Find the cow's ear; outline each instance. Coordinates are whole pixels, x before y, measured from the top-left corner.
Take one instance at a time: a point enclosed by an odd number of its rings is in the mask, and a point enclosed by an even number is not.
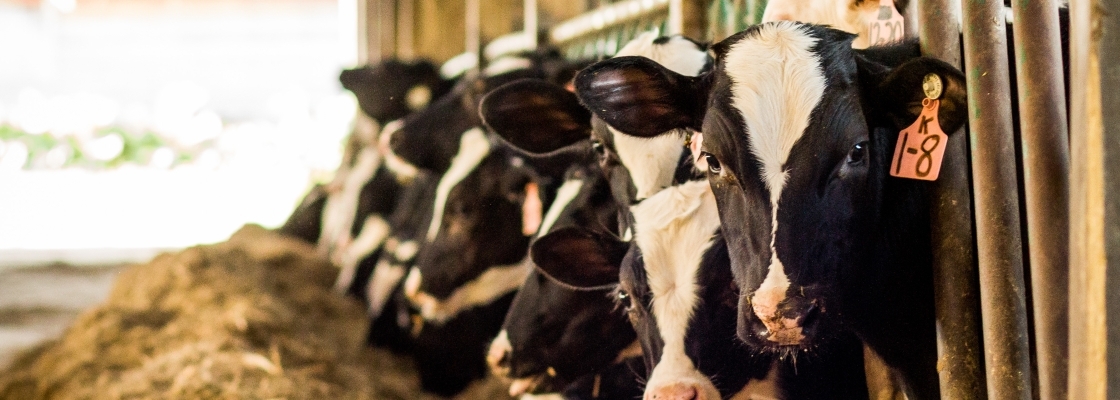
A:
[[[621,262],[628,249],[629,245],[608,233],[593,231],[576,227],[568,227],[554,231],[539,238],[531,247],[531,257],[538,269],[551,279],[565,286],[579,290],[597,290],[610,288],[618,283]]]
[[[580,72],[575,79],[575,89],[580,100],[597,116],[613,127],[628,135],[644,137],[654,137],[675,129],[689,128],[700,130],[707,96],[707,76],[691,77],[678,74],[645,57],[626,56],[609,59],[593,65]]]
[[[581,105],[574,94],[557,85],[538,79],[522,79],[501,86],[488,93],[481,102],[479,112],[484,123],[493,131],[514,146],[530,153],[547,153],[589,138],[591,127],[590,123],[591,113]]]
[[[956,132],[967,120],[967,92],[964,74],[949,64],[933,58],[921,57],[908,61],[886,74],[885,78],[879,82],[877,89],[880,107],[885,107],[899,126],[907,126],[917,119],[922,109],[922,102],[926,97],[926,90],[922,87],[927,75],[934,74],[939,78],[941,86],[940,102],[938,118],[943,131],[948,134]]]

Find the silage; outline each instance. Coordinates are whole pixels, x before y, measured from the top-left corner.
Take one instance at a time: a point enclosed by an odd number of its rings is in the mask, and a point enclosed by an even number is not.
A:
[[[338,269],[316,256],[313,247],[254,226],[245,226],[224,243],[192,247],[179,252],[160,255],[148,263],[123,269],[105,303],[83,313],[60,339],[26,354],[0,375],[0,399],[272,399],[370,399],[419,398],[417,380],[407,359],[368,349],[363,345],[368,319],[359,304],[329,291]],[[472,386],[462,397],[489,398],[502,395],[501,385],[491,381]]]

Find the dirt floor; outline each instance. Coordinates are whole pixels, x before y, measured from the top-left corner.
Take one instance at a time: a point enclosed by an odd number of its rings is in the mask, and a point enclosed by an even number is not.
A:
[[[0,399],[250,398],[331,399],[432,399],[418,391],[418,380],[408,359],[363,346],[367,320],[360,305],[330,292],[337,269],[314,256],[311,246],[275,235],[259,227],[247,225],[226,242],[160,255],[148,263],[125,268],[83,271],[70,274],[77,280],[116,279],[105,302],[81,313],[61,337],[17,356],[7,370],[0,371]],[[54,315],[56,325],[71,318],[73,305],[54,313],[32,308],[23,313],[0,313],[0,323],[11,323]],[[505,397],[505,385],[493,379],[472,385],[458,399],[497,399]],[[76,288],[71,297],[76,304],[92,295]],[[24,297],[50,288],[25,287]]]

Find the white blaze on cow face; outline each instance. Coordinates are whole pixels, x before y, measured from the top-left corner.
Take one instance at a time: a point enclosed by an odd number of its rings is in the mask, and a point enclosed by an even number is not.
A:
[[[387,222],[382,218],[376,215],[370,215],[366,219],[358,236],[344,250],[341,255],[341,271],[336,280],[335,290],[341,293],[346,291],[353,281],[358,264],[365,258],[377,250],[388,236],[390,228]]]
[[[427,233],[427,240],[431,241],[435,239],[441,226],[445,207],[452,189],[472,172],[490,153],[491,145],[484,131],[480,127],[475,127],[461,134],[459,151],[454,157],[448,170],[441,178],[437,186],[434,207],[431,224]]]
[[[615,150],[622,164],[627,167],[636,190],[636,200],[644,199],[672,184],[672,180],[681,155],[684,133],[662,135],[651,138],[642,138],[625,135],[611,127]],[[661,43],[657,43],[658,36],[657,32],[648,32],[639,36],[620,49],[616,56],[644,56],[677,73],[688,76],[697,76],[709,62],[708,52],[693,42],[680,36],[675,36],[661,39]]]
[[[393,291],[396,286],[404,276],[405,272],[405,266],[391,264],[388,259],[380,259],[377,264],[367,286],[367,295],[369,303],[368,310],[371,318],[376,318],[381,314]]]
[[[424,320],[438,325],[446,322],[465,310],[489,304],[520,287],[533,269],[532,261],[527,256],[518,263],[491,267],[474,279],[458,287],[447,298],[441,299],[420,290],[422,276],[418,268],[413,268],[405,280],[404,289],[405,295],[414,306],[419,309],[419,314]]]
[[[378,142],[378,149],[384,158],[385,165],[398,179],[407,180],[414,178],[418,173],[418,168],[400,157],[393,152],[390,145],[390,140],[393,134],[399,131],[403,125],[403,120],[398,119],[387,123],[380,134]]]
[[[857,34],[858,38],[852,42],[852,48],[865,48],[869,46],[869,24],[876,15],[879,7],[879,2],[868,0],[861,1],[851,0],[773,0],[768,2],[761,22],[784,21],[795,21],[825,25],[851,33]]]
[[[699,285],[696,281],[702,257],[712,244],[714,234],[719,227],[719,219],[714,196],[707,181],[694,181],[665,189],[631,208],[635,221],[634,240],[641,250],[648,283],[652,296],[651,313],[656,320],[664,345],[661,358],[651,373],[645,392],[646,400],[681,391],[695,390],[700,399],[717,399],[721,396],[708,377],[702,374],[685,352],[685,339],[691,319],[698,302]]]
[[[748,37],[733,45],[726,54],[726,74],[731,78],[732,105],[740,112],[746,125],[746,133],[752,154],[758,162],[762,180],[770,193],[771,217],[770,265],[765,280],[751,298],[753,310],[770,331],[768,338],[781,344],[797,344],[803,337],[797,321],[782,317],[777,311],[789,288],[790,281],[775,246],[778,223],[779,202],[788,173],[784,168],[792,148],[802,136],[809,123],[810,114],[819,102],[824,92],[825,82],[818,57],[811,50],[817,40],[794,23],[780,22],[762,26],[754,36]]]
[[[381,156],[377,149],[368,147],[361,150],[354,165],[341,180],[341,190],[330,194],[324,207],[322,219],[321,238],[319,244],[319,249],[321,253],[333,258],[339,258],[340,248],[345,246],[351,238],[350,231],[356,217],[360,194],[363,187],[373,177],[381,163]]]
[[[545,216],[538,232],[538,236],[547,234],[567,206],[575,199],[583,185],[583,180],[579,179],[569,179],[564,182],[557,191],[556,197]]]

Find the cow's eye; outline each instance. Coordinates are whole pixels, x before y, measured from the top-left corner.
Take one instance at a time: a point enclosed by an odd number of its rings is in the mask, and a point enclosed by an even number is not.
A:
[[[854,145],[848,156],[847,161],[850,164],[862,164],[867,157],[867,142],[865,141]]]
[[[703,157],[705,157],[705,161],[707,162],[709,171],[714,174],[719,174],[722,170],[722,166],[717,158],[713,155],[707,152],[703,153]]]
[[[632,306],[630,295],[624,291],[620,290],[617,293],[618,303],[624,307],[624,309],[629,310]]]
[[[602,155],[605,153],[605,148],[600,140],[592,140],[592,146],[594,150],[597,154]]]

